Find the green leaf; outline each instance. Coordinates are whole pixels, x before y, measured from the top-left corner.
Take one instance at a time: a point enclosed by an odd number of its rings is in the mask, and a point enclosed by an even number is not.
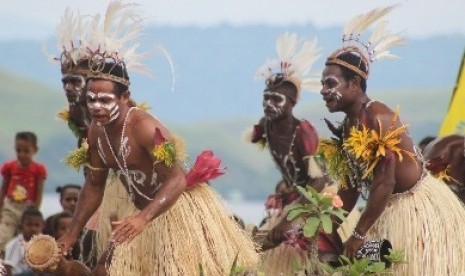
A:
[[[322,197],[320,200],[320,206],[332,206],[332,199],[328,197]]]
[[[313,204],[317,205],[316,204],[318,203],[316,199],[314,198],[313,194],[311,194],[304,188],[300,186],[296,186],[297,189],[300,193],[301,194],[309,201]]]
[[[199,263],[199,276],[205,276],[203,269],[203,267],[201,263]]]
[[[290,221],[294,220],[297,217],[303,213],[309,212],[305,209],[299,208],[300,209],[295,209],[290,211],[287,216],[287,220]]]
[[[230,270],[230,274],[228,275],[233,276],[234,276],[237,268],[237,264],[239,253],[239,251],[236,255]]]
[[[369,260],[365,258],[360,260],[355,260],[353,265],[353,269],[358,272],[364,272],[367,267],[369,264]]]
[[[321,217],[320,218],[322,223],[323,229],[325,233],[330,234],[332,233],[333,227],[331,219],[329,215],[321,215]]]
[[[320,224],[320,219],[316,217],[309,217],[311,218],[307,219],[306,223],[303,229],[305,238],[306,237],[315,237]]]
[[[375,273],[387,272],[386,271],[386,267],[384,262],[373,262],[375,263],[371,263],[366,269],[366,272]]]

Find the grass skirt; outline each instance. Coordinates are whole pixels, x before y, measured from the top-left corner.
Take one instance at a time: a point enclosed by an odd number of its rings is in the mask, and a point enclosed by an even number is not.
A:
[[[465,224],[465,209],[451,190],[444,183],[428,174],[426,174],[423,179],[418,182],[415,187],[404,193],[394,195],[390,200],[386,209],[368,233],[369,239],[383,238],[391,242],[394,250],[403,250],[406,256],[407,263],[394,266],[394,275],[419,276],[432,275],[436,276],[451,275],[465,275],[465,248],[462,243],[463,235],[462,228]]]
[[[110,276],[162,275],[171,276],[180,275],[195,276],[200,275],[200,265],[205,276],[228,275],[236,255],[238,255],[238,264],[248,271],[254,271],[259,261],[259,256],[256,252],[254,243],[230,216],[224,204],[217,193],[206,184],[201,184],[184,192],[173,206],[167,211],[149,223],[141,234],[128,244],[122,244],[116,247],[109,269]],[[140,212],[131,201],[115,199],[118,203],[105,199],[101,211],[108,214],[112,210],[118,212],[118,219]],[[107,204],[116,209],[108,209]]]

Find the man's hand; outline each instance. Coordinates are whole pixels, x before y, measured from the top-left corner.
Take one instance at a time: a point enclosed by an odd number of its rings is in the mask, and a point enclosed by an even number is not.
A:
[[[118,221],[113,221],[111,225],[115,228],[112,232],[112,240],[117,243],[130,242],[143,231],[148,222],[146,219],[141,216],[135,215],[137,216],[130,216]]]
[[[363,245],[364,241],[365,240],[358,239],[353,236],[351,236],[346,242],[344,245],[344,250],[343,255],[347,256],[350,260],[354,259],[357,251]]]
[[[62,250],[63,255],[66,256],[70,255],[72,250],[72,246],[74,245],[78,238],[78,237],[68,232],[64,235],[58,240],[58,244],[59,244]]]
[[[285,232],[289,230],[291,226],[291,222],[286,219],[286,216],[284,216],[278,224],[272,229],[268,235],[268,239],[274,242],[275,243],[281,243],[285,238]]]

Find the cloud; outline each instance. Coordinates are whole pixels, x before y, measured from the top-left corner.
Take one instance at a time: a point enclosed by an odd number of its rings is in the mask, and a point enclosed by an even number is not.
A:
[[[353,16],[367,11],[372,8],[398,3],[401,1],[383,0],[353,0],[349,1],[335,0],[200,0],[188,1],[184,0],[139,0],[142,15],[147,18],[148,24],[165,25],[183,27],[212,27],[224,24],[236,26],[261,25],[276,26],[286,26],[312,24],[319,28],[340,26]],[[80,10],[84,14],[103,13],[109,1],[95,0],[47,0],[41,1],[41,5],[31,5],[31,0],[5,1],[0,7],[0,25],[9,27],[0,29],[0,39],[23,38],[37,39],[52,35],[55,27],[67,6]],[[393,31],[401,31],[407,36],[417,38],[428,37],[441,34],[458,34],[465,35],[465,25],[462,20],[465,7],[465,0],[409,0],[402,2],[401,6],[388,16]]]

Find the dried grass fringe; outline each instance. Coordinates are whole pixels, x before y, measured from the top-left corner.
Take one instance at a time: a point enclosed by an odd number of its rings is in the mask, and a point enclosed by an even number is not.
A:
[[[246,234],[230,217],[230,213],[216,192],[204,183],[183,193],[173,207],[149,224],[140,236],[136,237],[130,244],[124,244],[117,247],[110,267],[110,275],[114,276],[145,275],[191,275],[198,276],[200,263],[206,276],[228,275],[235,257],[239,253],[238,264],[250,271],[255,270],[260,258],[256,251],[256,246]],[[110,232],[108,216],[112,212],[117,212],[118,219],[138,212],[137,208],[127,198],[127,194],[119,180],[110,183],[105,192],[105,196],[102,207],[101,222],[105,222],[103,227],[99,227],[99,245],[106,244]],[[120,194],[124,194],[125,199],[120,200]],[[118,186],[112,188],[113,184]]]
[[[395,250],[403,250],[406,255],[407,263],[394,266],[394,275],[418,276],[431,275],[437,276],[450,275],[465,275],[465,248],[462,243],[463,235],[463,227],[465,223],[465,209],[453,192],[448,188],[446,184],[427,174],[412,190],[398,195],[394,195],[386,209],[369,232],[368,237],[372,239],[377,238],[389,239]]]

